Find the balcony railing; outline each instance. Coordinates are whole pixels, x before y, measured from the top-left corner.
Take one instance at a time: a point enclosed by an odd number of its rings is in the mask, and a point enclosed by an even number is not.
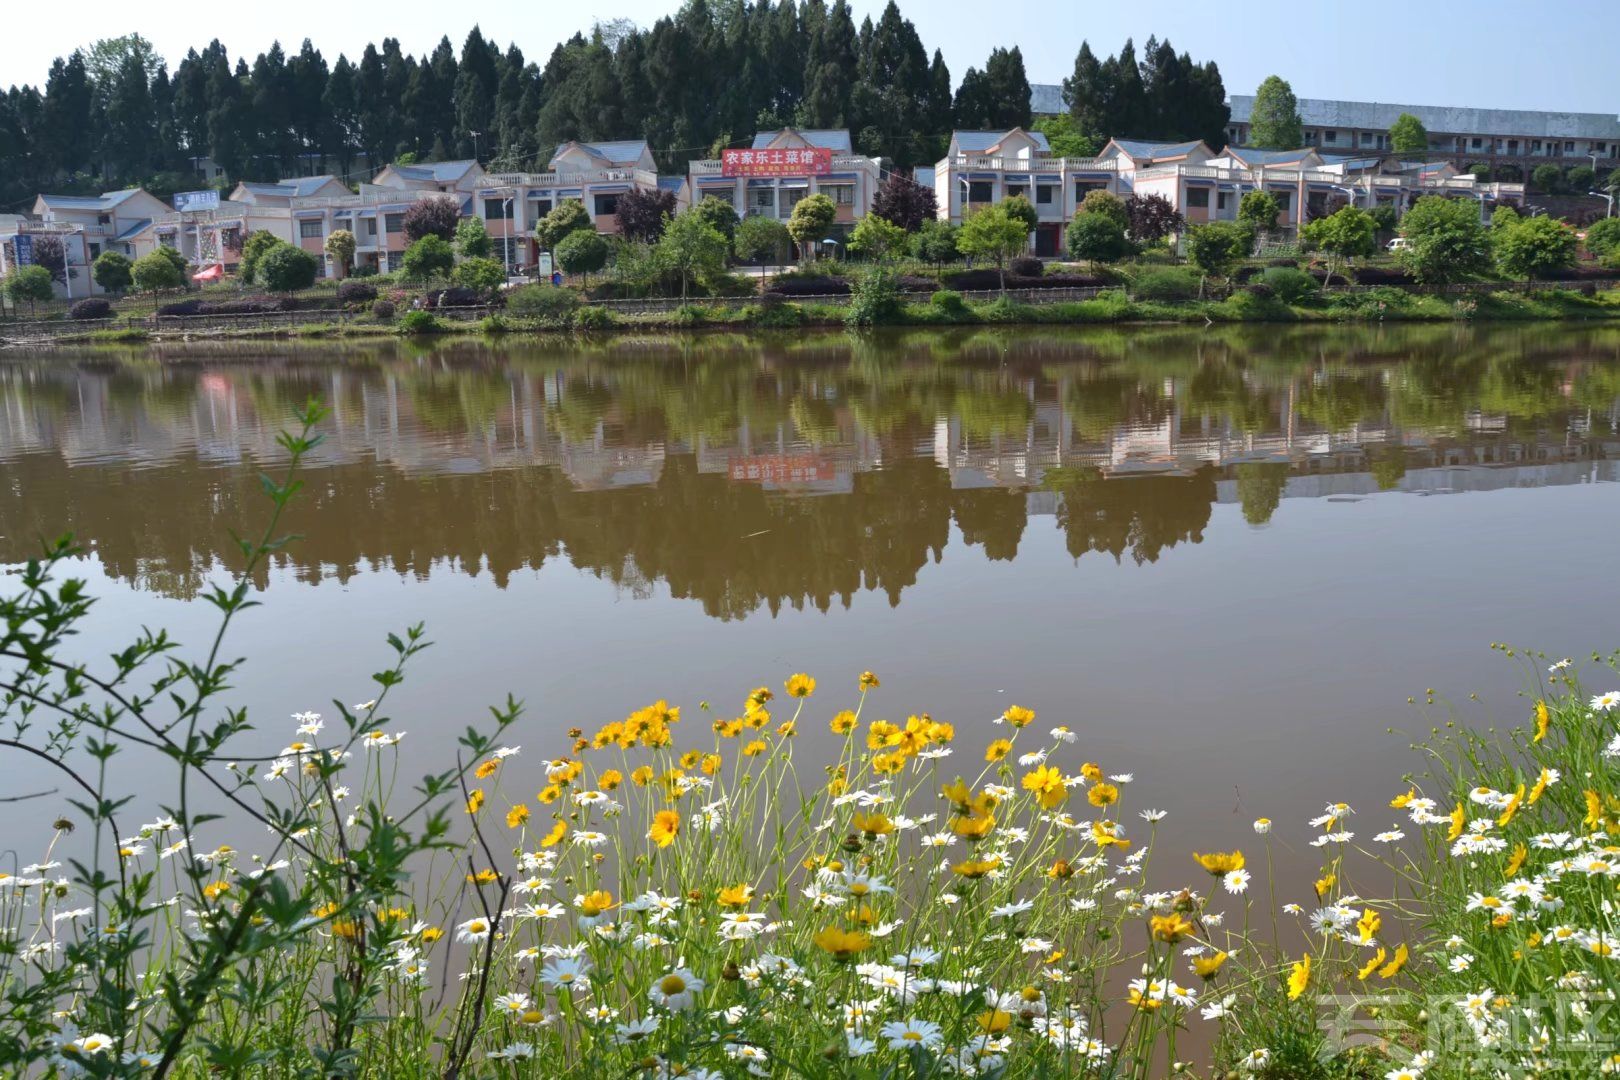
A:
[[[1118,159],[1054,157],[1046,155],[1039,155],[1032,157],[1019,157],[972,155],[957,155],[946,159],[945,164],[952,169],[1026,173],[1057,170],[1064,171],[1119,172]]]
[[[510,173],[488,174],[479,183],[478,191],[508,188],[574,186],[601,183],[634,183],[649,186],[657,186],[657,175],[649,171],[633,168],[614,168],[574,172]]]

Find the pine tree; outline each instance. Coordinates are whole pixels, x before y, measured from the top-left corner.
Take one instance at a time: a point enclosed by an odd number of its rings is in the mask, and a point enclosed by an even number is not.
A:
[[[340,178],[348,180],[360,139],[359,72],[344,54],[340,54],[332,69],[323,93],[322,104],[328,120],[326,140],[321,151],[335,160]]]
[[[139,55],[129,54],[113,77],[107,100],[104,152],[109,179],[136,182],[150,171],[153,165],[152,152],[158,132],[146,66]]]
[[[1087,43],[1083,41],[1077,54],[1072,74],[1063,81],[1064,98],[1079,130],[1100,143],[1110,137],[1108,130],[1108,102],[1112,95],[1107,74]]]
[[[76,50],[67,60],[57,59],[53,64],[47,79],[43,103],[43,126],[38,154],[60,173],[70,174],[90,164],[90,152],[92,92],[84,54]]]
[[[497,66],[499,54],[484,38],[476,24],[464,42],[457,77],[454,84],[454,131],[455,151],[458,156],[472,157],[477,152],[490,157],[497,149],[498,136],[495,127],[495,104],[499,89]],[[476,141],[472,132],[480,133]]]

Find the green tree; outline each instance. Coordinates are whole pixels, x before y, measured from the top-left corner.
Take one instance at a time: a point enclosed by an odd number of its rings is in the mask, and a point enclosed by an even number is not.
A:
[[[1279,505],[1289,474],[1289,465],[1284,462],[1257,462],[1238,464],[1235,469],[1236,486],[1243,515],[1247,523],[1254,526],[1262,526],[1268,523]]]
[[[1400,221],[1400,234],[1410,242],[1399,253],[1400,262],[1422,283],[1444,283],[1487,272],[1491,266],[1490,242],[1476,202],[1432,195],[1419,198]]]
[[[485,294],[493,294],[506,282],[507,276],[504,266],[499,262],[486,256],[479,256],[466,259],[456,266],[451,277],[455,284]]]
[[[1130,228],[1130,213],[1125,201],[1115,194],[1102,190],[1091,190],[1086,193],[1078,208],[1078,212],[1101,215],[1115,221],[1123,231]]]
[[[1030,199],[1024,195],[1014,195],[1003,199],[999,205],[1009,216],[1024,224],[1026,236],[1035,230],[1039,222],[1039,215]],[[1123,205],[1120,211],[1123,215]]]
[[[1419,154],[1428,152],[1428,132],[1420,120],[1410,113],[1403,113],[1398,116],[1389,129],[1389,137],[1392,150],[1398,154]]]
[[[92,275],[94,282],[107,292],[120,293],[128,289],[132,282],[132,262],[124,254],[114,251],[105,251],[97,258],[92,267]]]
[[[1531,187],[1543,193],[1552,194],[1561,191],[1564,185],[1563,171],[1556,165],[1548,163],[1535,167],[1531,173]]]
[[[332,259],[338,277],[346,277],[352,265],[356,249],[356,238],[349,229],[337,229],[327,236],[323,246],[326,254]]]
[[[1280,202],[1274,195],[1265,191],[1257,190],[1245,193],[1240,200],[1237,220],[1257,234],[1268,232],[1276,228],[1278,219],[1282,211]]]
[[[723,235],[727,239],[728,243],[732,241],[740,224],[738,214],[730,200],[708,194],[690,209]]]
[[[912,239],[912,255],[920,260],[942,266],[961,257],[957,244],[958,227],[943,219],[934,219],[923,223]]]
[[[734,252],[739,259],[764,263],[776,263],[785,258],[791,243],[791,238],[785,225],[776,219],[762,216],[745,218],[738,226],[733,241]]]
[[[904,252],[908,237],[906,229],[874,213],[865,215],[857,225],[850,238],[849,248],[871,259],[886,260]]]
[[[243,243],[238,271],[242,281],[249,284],[255,283],[258,263],[264,254],[283,241],[268,230],[255,230],[247,235]]]
[[[1572,267],[1575,262],[1579,242],[1574,229],[1562,222],[1543,215],[1526,219],[1497,233],[1493,240],[1498,267],[1505,275],[1530,280]]]
[[[1586,231],[1585,243],[1589,252],[1595,257],[1605,258],[1620,251],[1620,217],[1610,217],[1594,222]]]
[[[1206,277],[1228,278],[1235,267],[1248,256],[1253,244],[1253,234],[1246,226],[1235,222],[1214,222],[1189,227],[1187,242],[1187,258]]]
[[[1517,224],[1521,221],[1521,216],[1512,205],[1502,204],[1494,209],[1491,216],[1491,228],[1493,233]]]
[[[135,287],[142,291],[154,293],[162,290],[179,288],[184,285],[184,270],[176,267],[174,260],[164,254],[165,248],[161,247],[136,260],[132,268],[132,280]]]
[[[610,249],[606,240],[593,230],[577,229],[565,235],[556,245],[555,252],[559,265],[565,273],[582,275],[588,280],[589,274],[601,270],[606,264]]]
[[[836,218],[836,206],[827,195],[817,193],[801,200],[795,205],[787,227],[791,236],[800,249],[801,258],[808,258],[820,241],[824,239]]]
[[[459,255],[464,259],[487,258],[492,250],[492,243],[483,220],[476,216],[460,219],[457,225],[455,236],[455,246]]]
[[[1089,158],[1095,155],[1098,148],[1096,142],[1081,130],[1071,113],[1063,113],[1055,116],[1047,116],[1035,121],[1031,129],[1046,136],[1053,157]]]
[[[550,251],[556,251],[562,240],[572,233],[584,230],[595,232],[594,223],[582,202],[575,199],[568,199],[559,204],[535,225],[536,238],[541,247]]]
[[[1249,129],[1248,145],[1262,149],[1295,149],[1303,144],[1302,122],[1299,111],[1297,98],[1289,84],[1278,76],[1270,75],[1260,84],[1253,101]]]
[[[966,218],[957,235],[957,249],[966,256],[993,259],[1000,272],[1000,285],[1004,296],[1006,289],[1005,262],[1023,253],[1028,247],[1028,230],[1024,221],[1007,212],[1004,202],[980,209]]]
[[[266,288],[276,292],[289,293],[310,287],[316,279],[318,267],[316,258],[310,253],[292,244],[282,243],[264,254],[257,267],[257,276]]]
[[[1344,206],[1331,215],[1308,222],[1301,232],[1307,245],[1328,255],[1327,283],[1331,283],[1333,271],[1349,259],[1370,256],[1377,251],[1376,238],[1377,226],[1370,214],[1356,207]]]
[[[1097,212],[1080,212],[1074,217],[1067,230],[1066,245],[1070,259],[1085,260],[1095,264],[1116,262],[1131,250],[1124,228],[1112,217]]]
[[[729,245],[725,236],[700,214],[689,211],[671,219],[655,249],[658,263],[667,272],[679,276],[681,281],[681,296],[684,301],[689,294],[689,283],[695,277],[708,277],[720,272],[724,267]]]
[[[14,306],[27,301],[33,314],[36,303],[51,301],[53,294],[53,283],[49,271],[37,265],[26,265],[13,268],[0,283],[4,288],[5,294]]]
[[[455,257],[450,243],[437,234],[430,233],[419,238],[406,249],[402,257],[402,269],[406,280],[419,283],[424,283],[437,278],[447,278],[453,269]]]

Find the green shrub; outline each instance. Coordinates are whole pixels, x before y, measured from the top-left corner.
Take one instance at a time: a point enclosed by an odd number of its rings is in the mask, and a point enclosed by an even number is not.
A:
[[[487,335],[500,335],[512,331],[512,326],[509,320],[497,312],[486,317],[478,323],[480,332]]]
[[[689,327],[702,325],[710,321],[712,313],[709,309],[697,304],[682,304],[671,313],[671,320],[675,325]]]
[[[573,324],[575,328],[584,331],[604,331],[613,329],[618,321],[614,313],[606,308],[598,306],[582,306],[573,313]]]
[[[451,328],[448,323],[430,312],[418,310],[411,310],[401,317],[398,322],[398,332],[405,335],[423,335],[449,332]]]
[[[1260,276],[1260,281],[1272,290],[1276,297],[1285,303],[1294,304],[1317,292],[1318,284],[1313,277],[1295,268],[1285,267],[1272,267],[1265,270]]]
[[[930,298],[930,305],[934,308],[953,317],[959,317],[969,311],[968,307],[961,294],[955,290],[941,290],[934,293]]]
[[[1133,299],[1166,302],[1179,302],[1197,298],[1201,281],[1196,273],[1185,268],[1151,267],[1139,271],[1130,285],[1130,293]]]
[[[851,301],[845,316],[846,325],[867,326],[888,324],[898,321],[902,306],[897,278],[893,270],[884,264],[877,264],[855,280],[852,286]]]
[[[537,319],[544,322],[566,325],[583,302],[578,293],[573,290],[546,285],[527,285],[508,292],[506,306],[509,313],[517,317]]]
[[[780,302],[779,298],[774,302],[765,302],[744,308],[741,314],[741,321],[747,324],[764,328],[794,328],[804,325],[805,314],[802,308],[795,304]]]
[[[1585,244],[1591,254],[1601,259],[1620,253],[1620,218],[1603,218],[1589,226],[1586,231]]]

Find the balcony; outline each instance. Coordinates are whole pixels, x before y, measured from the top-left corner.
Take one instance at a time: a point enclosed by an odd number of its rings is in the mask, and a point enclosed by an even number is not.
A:
[[[1040,155],[1032,157],[1015,157],[972,155],[958,155],[946,159],[945,163],[949,169],[1022,173],[1045,171],[1118,172],[1118,159],[1112,159],[1055,157]]]
[[[655,173],[632,168],[616,168],[574,172],[508,173],[489,174],[481,180],[477,191],[528,188],[580,187],[591,184],[628,183],[644,186],[657,186],[657,177]]]
[[[857,155],[834,155],[832,159],[832,172],[844,172],[874,169],[873,159]],[[692,160],[688,164],[688,172],[694,176],[723,176],[723,164],[719,159]]]

